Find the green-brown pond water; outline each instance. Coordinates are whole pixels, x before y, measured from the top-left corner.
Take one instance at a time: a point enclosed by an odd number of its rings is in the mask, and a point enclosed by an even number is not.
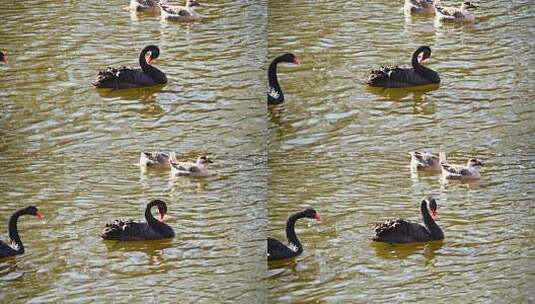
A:
[[[434,18],[404,18],[402,1],[375,1],[269,1],[268,28],[269,58],[284,51],[294,52],[302,63],[299,67],[280,68],[281,82],[287,102],[269,110],[268,196],[269,234],[281,239],[288,214],[310,206],[321,212],[323,223],[302,220],[296,227],[306,252],[293,263],[270,266],[268,297],[270,303],[414,303],[535,302],[535,230],[534,193],[535,164],[534,47],[535,6],[533,1],[479,1],[475,25],[443,25],[434,23]],[[439,223],[446,235],[444,242],[391,247],[369,241],[375,221],[399,217],[422,223],[418,204],[425,194],[436,195],[439,206]],[[420,45],[430,45],[434,53],[427,66],[439,72],[443,81],[437,90],[421,91],[370,89],[363,84],[372,68],[390,64],[409,65],[412,52]],[[441,183],[438,175],[410,174],[408,152],[414,150],[447,151],[451,163],[465,163],[468,157],[479,157],[486,163],[480,183]]]
[[[32,204],[37,205],[46,218],[41,222],[30,217],[20,218],[19,229],[27,253],[14,259],[0,260],[0,303],[166,303],[263,302],[266,294],[264,280],[267,267],[265,259],[266,195],[266,115],[265,98],[266,4],[241,2],[230,6],[224,1],[210,1],[202,7],[203,22],[191,25],[161,22],[159,16],[133,15],[123,9],[128,1],[14,1],[3,3],[1,11],[0,49],[8,51],[10,66],[0,66],[0,166],[2,170],[0,181],[0,216],[2,241],[7,237],[4,223],[15,208]],[[162,53],[156,65],[167,74],[169,82],[165,87],[112,92],[95,90],[90,84],[98,70],[110,65],[137,65],[140,50],[147,44],[158,44]],[[175,229],[176,237],[169,241],[120,244],[104,242],[98,237],[105,223],[120,217],[143,220],[145,204],[158,197],[168,203],[170,218],[166,221]],[[180,159],[194,159],[205,152],[213,161],[213,176],[206,179],[171,179],[168,172],[141,172],[138,165],[140,150],[174,150]]]
[[[400,303],[535,302],[535,237],[534,186],[535,172],[534,39],[535,5],[530,0],[477,2],[476,24],[442,26],[431,17],[405,18],[401,1],[204,1],[201,6],[202,22],[188,25],[161,21],[158,15],[128,13],[126,1],[3,1],[0,13],[0,50],[7,50],[11,64],[0,66],[0,222],[5,223],[14,209],[36,204],[46,218],[21,217],[18,227],[27,253],[0,261],[0,303]],[[397,216],[420,222],[418,203],[426,193],[438,199],[441,226],[447,238],[442,242],[397,246],[372,243],[373,223]],[[162,53],[156,65],[167,74],[169,82],[166,86],[124,91],[95,90],[90,84],[98,70],[110,65],[136,65],[140,49],[149,44],[158,44]],[[173,240],[130,243],[103,242],[98,235],[106,222],[119,218],[142,220],[146,203],[157,197],[169,203],[169,223],[177,234]],[[363,85],[370,69],[389,64],[409,65],[411,52],[424,43],[434,50],[428,66],[441,74],[442,85],[408,90],[371,89]],[[485,163],[479,183],[442,182],[437,174],[414,174],[409,169],[409,150],[447,151],[451,163],[464,163],[468,157],[478,157]],[[141,150],[175,151],[180,159],[191,159],[206,153],[214,160],[212,177],[204,179],[170,178],[167,171],[143,173],[136,165]],[[266,264],[265,236],[284,238],[284,225],[289,214],[311,206],[322,214],[322,223],[300,220],[296,230],[305,248],[303,255],[289,262]],[[266,109],[266,59],[286,51],[294,52],[302,63],[299,67],[280,66],[279,74],[287,103]],[[0,239],[8,237],[2,224]]]

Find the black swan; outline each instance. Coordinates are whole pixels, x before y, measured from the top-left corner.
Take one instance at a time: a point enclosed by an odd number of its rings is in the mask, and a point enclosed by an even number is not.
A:
[[[385,67],[382,67],[378,70],[372,70],[368,80],[367,84],[374,87],[399,88],[430,84],[440,84],[440,78],[438,73],[420,64],[422,63],[431,56],[431,50],[429,46],[420,46],[414,53],[412,57],[412,64],[413,68]]]
[[[267,251],[268,261],[280,260],[287,259],[295,257],[299,255],[303,252],[303,248],[295,232],[295,224],[298,219],[302,218],[306,218],[315,219],[319,222],[321,219],[320,214],[313,209],[308,209],[291,215],[287,221],[286,228],[286,233],[289,244],[289,246],[284,245],[283,243],[275,239],[267,237]]]
[[[8,64],[9,62],[6,54],[0,51],[0,62],[4,64]]]
[[[390,243],[404,243],[421,242],[439,240],[443,240],[444,236],[443,232],[433,219],[438,218],[436,200],[430,196],[425,196],[421,203],[421,212],[425,226],[407,221],[402,219],[389,220],[377,225],[375,229],[376,235],[371,239],[374,241]]]
[[[285,53],[275,58],[271,63],[268,70],[269,91],[267,95],[268,99],[268,104],[271,105],[280,104],[284,102],[284,96],[281,88],[278,81],[277,74],[277,65],[282,62],[292,63],[297,65],[301,64],[300,63],[294,54],[290,53]]]
[[[147,204],[145,211],[145,217],[148,223],[139,223],[132,220],[116,220],[112,223],[107,223],[101,235],[102,238],[106,240],[131,241],[140,240],[156,240],[160,239],[173,238],[175,234],[172,228],[163,222],[163,220],[167,212],[167,207],[166,203],[160,200],[154,200]],[[155,219],[150,210],[157,205],[160,216],[160,220]]]
[[[98,88],[109,88],[120,89],[133,88],[163,84],[167,84],[167,79],[164,73],[151,65],[159,56],[159,48],[154,45],[149,45],[142,50],[139,56],[139,62],[141,69],[136,69],[123,66],[119,68],[108,67],[103,71],[99,71],[95,82],[91,83]],[[148,52],[150,55],[146,56]]]
[[[17,226],[17,222],[19,217],[23,215],[32,215],[41,218],[42,216],[38,210],[35,206],[31,206],[19,209],[13,213],[11,217],[9,218],[8,227],[9,238],[13,247],[10,246],[1,241],[0,242],[0,258],[18,255],[23,254],[25,250],[22,242],[19,236]]]

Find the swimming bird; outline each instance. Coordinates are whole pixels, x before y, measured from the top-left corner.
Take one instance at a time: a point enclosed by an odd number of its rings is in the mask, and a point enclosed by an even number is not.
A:
[[[421,46],[413,53],[412,60],[412,68],[386,67],[382,67],[378,70],[372,70],[368,80],[367,84],[374,87],[379,87],[394,88],[407,87],[430,84],[437,84],[441,82],[438,73],[420,64],[431,57],[431,50],[429,46]]]
[[[436,224],[435,219],[438,217],[436,200],[430,196],[425,196],[421,202],[420,207],[421,212],[425,226],[407,221],[403,219],[388,220],[375,226],[375,235],[372,239],[373,241],[391,243],[391,244],[398,243],[427,242],[425,241],[444,240],[444,234],[440,227]]]
[[[7,54],[3,53],[5,52],[0,51],[0,62],[4,64],[8,64],[9,63],[8,59]]]
[[[431,14],[429,15],[435,14],[435,8],[434,6],[435,0],[405,0],[404,7],[404,11],[406,15],[417,14]]]
[[[156,151],[150,152],[141,152],[139,164],[141,168],[170,168],[170,162],[177,162],[175,152],[168,153]]]
[[[440,151],[439,156],[431,153],[425,152],[414,151],[409,153],[411,156],[411,161],[410,165],[411,169],[417,170],[430,171],[441,171],[441,166],[440,162],[445,160],[445,153],[441,152]]]
[[[8,245],[0,240],[0,258],[18,255],[23,254],[25,250],[24,246],[19,236],[17,226],[17,222],[19,217],[23,215],[31,215],[35,216],[40,219],[42,216],[37,207],[33,206],[28,207],[19,209],[14,212],[9,219],[8,224],[8,232],[11,246]]]
[[[139,56],[139,62],[141,69],[130,68],[125,66],[118,68],[109,67],[104,70],[99,72],[97,76],[96,81],[91,84],[98,88],[111,88],[118,89],[133,88],[163,84],[167,83],[166,75],[161,71],[151,65],[159,56],[160,52],[158,47],[154,45],[149,45],[142,50]]]
[[[131,0],[130,3],[129,9],[132,11],[137,12],[150,12],[154,13],[159,12],[160,8],[160,5],[168,2],[165,0]]]
[[[268,74],[269,90],[267,95],[267,99],[268,105],[280,104],[284,102],[284,95],[278,81],[277,72],[277,65],[282,62],[291,63],[299,65],[300,63],[295,55],[291,53],[285,53],[280,55],[273,59],[268,69]]]
[[[167,207],[166,203],[160,200],[156,199],[147,204],[145,211],[145,215],[146,223],[136,222],[132,220],[115,220],[114,222],[106,224],[101,236],[104,240],[130,241],[145,240],[156,240],[169,238],[173,238],[175,235],[174,230],[169,226],[163,222],[164,218],[167,213]],[[157,206],[160,216],[160,220],[155,219],[150,210],[155,206]]]
[[[268,261],[280,260],[287,259],[295,257],[299,255],[303,252],[303,247],[296,235],[295,230],[295,225],[296,221],[302,218],[306,218],[315,219],[319,222],[321,219],[320,214],[313,209],[310,208],[303,211],[294,214],[289,217],[286,224],[286,234],[288,242],[288,246],[284,245],[283,243],[276,239],[268,237],[267,240],[267,257]]]
[[[470,2],[463,2],[459,8],[453,7],[443,7],[439,5],[435,5],[435,12],[436,16],[439,21],[454,21],[467,22],[471,22],[475,21],[475,16],[469,10],[478,8]]]
[[[474,180],[482,178],[479,172],[483,164],[480,160],[475,158],[470,158],[465,166],[455,165],[450,165],[444,162],[441,162],[442,171],[443,177],[447,179],[458,180]]]
[[[206,167],[208,163],[214,163],[206,156],[199,156],[195,163],[191,162],[177,162],[171,161],[171,176],[180,176],[201,177],[208,177],[209,173]]]
[[[196,0],[187,0],[185,6],[172,6],[164,4],[160,6],[162,18],[169,20],[179,21],[190,22],[196,21],[200,19],[200,17],[195,10],[201,4]]]

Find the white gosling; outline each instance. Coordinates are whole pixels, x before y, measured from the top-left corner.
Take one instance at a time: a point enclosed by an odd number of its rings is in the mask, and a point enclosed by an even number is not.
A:
[[[443,7],[439,5],[435,4],[435,12],[436,16],[439,21],[453,21],[468,22],[472,22],[475,20],[475,16],[468,10],[478,8],[470,2],[463,2],[459,8],[453,7]]]
[[[458,180],[476,180],[481,178],[480,172],[479,172],[483,164],[479,159],[471,158],[473,159],[469,159],[466,166],[455,166],[444,163],[445,162],[441,163],[443,177],[447,179]]]
[[[190,22],[196,21],[200,19],[200,16],[196,13],[195,9],[201,4],[196,0],[187,0],[185,6],[178,6],[162,5],[160,6],[162,18],[169,20],[179,21]]]
[[[131,0],[130,3],[129,9],[134,12],[148,12],[157,13],[160,9],[160,5],[166,4],[168,2],[165,0]]]
[[[405,15],[419,14],[423,14],[434,15],[435,13],[435,0],[405,0],[404,9]]]
[[[177,161],[176,156],[174,152],[167,153],[156,151],[152,152],[141,152],[139,164],[141,168],[160,168],[158,169],[170,168],[170,164]]]
[[[213,163],[208,157],[204,156],[199,156],[196,163],[190,162],[171,162],[171,176],[179,176],[202,177],[206,177],[210,175],[206,167],[208,163]]]
[[[421,152],[416,151],[408,153],[411,155],[411,160],[410,165],[411,169],[415,170],[430,171],[442,171],[441,162],[445,162],[446,158],[444,152],[440,152],[438,156],[434,154],[426,152]]]

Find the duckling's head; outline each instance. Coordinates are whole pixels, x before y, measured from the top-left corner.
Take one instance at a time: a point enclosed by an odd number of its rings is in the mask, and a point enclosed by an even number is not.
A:
[[[468,1],[462,3],[461,9],[475,9],[478,7],[476,6],[470,2]]]
[[[466,164],[470,167],[481,168],[482,165],[483,167],[483,163],[478,159],[474,158],[468,160],[468,164]]]
[[[197,163],[200,164],[204,165],[209,163],[213,163],[212,159],[211,161],[207,156],[199,156],[197,160]]]
[[[201,5],[200,4],[197,0],[188,0],[186,4],[186,6],[190,7],[191,8],[197,7]]]

